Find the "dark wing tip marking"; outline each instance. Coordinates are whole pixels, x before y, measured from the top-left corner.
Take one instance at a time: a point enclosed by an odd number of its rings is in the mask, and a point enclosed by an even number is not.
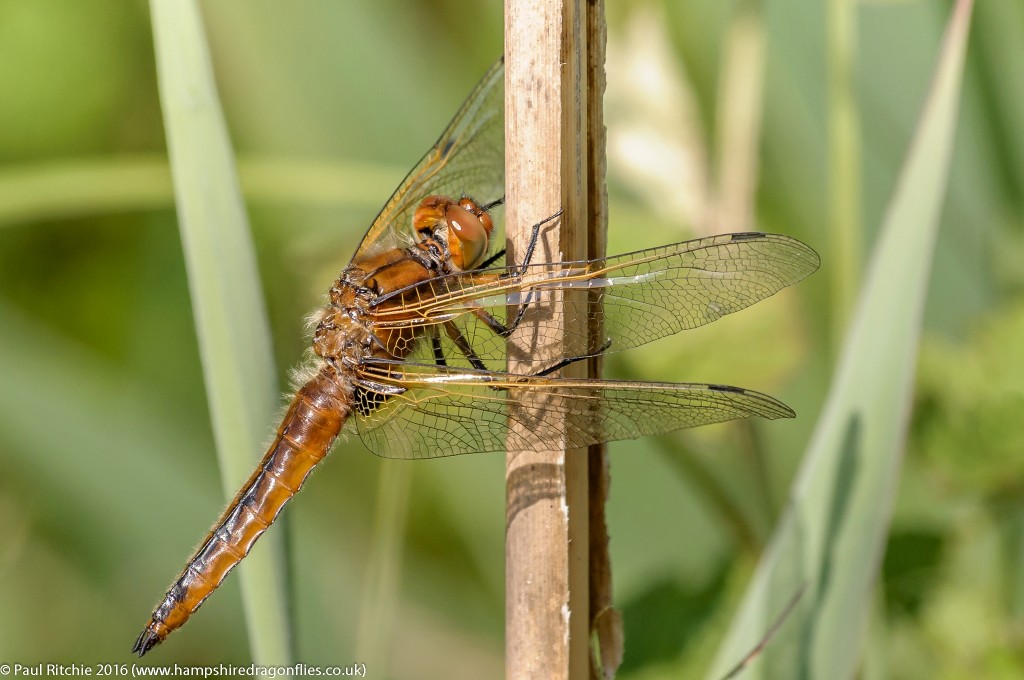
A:
[[[755,415],[772,420],[780,418],[795,418],[796,414],[790,407],[772,397],[750,390],[729,385],[715,384],[706,384],[707,390],[726,393],[737,394],[757,399],[767,408],[764,410],[751,412],[751,415]]]
[[[448,139],[443,146],[443,147],[438,150],[439,154],[442,159],[446,158],[451,150],[455,145],[456,140],[452,139]]]
[[[766,232],[741,232],[727,235],[732,242],[765,240],[785,244],[799,252],[798,256],[810,265],[808,274],[818,269],[820,265],[820,256],[813,248],[799,240],[785,235]]]

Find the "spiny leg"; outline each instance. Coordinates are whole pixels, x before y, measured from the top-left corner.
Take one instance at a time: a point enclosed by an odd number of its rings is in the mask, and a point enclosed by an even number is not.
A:
[[[521,276],[525,274],[527,268],[531,262],[534,251],[539,239],[539,235],[542,227],[558,218],[563,214],[563,210],[559,210],[554,214],[538,223],[534,225],[523,261],[518,267],[518,273],[514,276]]]
[[[506,325],[484,310],[478,310],[477,315],[486,325],[503,338],[507,338],[518,328],[524,317],[529,305],[534,301],[534,294],[532,291],[527,295],[527,299],[520,304],[511,323]],[[551,216],[534,225],[524,258],[522,263],[510,271],[504,278],[518,278],[524,276],[531,263],[542,228],[545,224],[551,223],[562,215],[564,211],[560,210]]]
[[[520,272],[506,276],[521,276],[525,269],[529,264],[539,238],[540,230],[543,225],[552,221],[561,215],[563,211],[560,210],[555,214],[536,224],[532,227],[530,240],[528,243],[526,254],[524,261],[518,268]],[[477,269],[485,269],[491,266],[506,255],[506,249],[503,248],[490,257],[481,264]]]
[[[510,336],[522,322],[529,304],[534,300],[532,291],[525,301],[518,306],[517,312],[512,322],[506,325],[485,309],[476,309],[472,312],[493,332],[503,338]],[[487,370],[486,366],[479,358],[459,328],[452,322],[448,322],[443,325],[446,332],[461,354],[466,357],[472,367],[478,370]],[[560,217],[564,212],[560,210],[551,216],[534,225],[526,251],[523,263],[512,269],[504,278],[520,277],[524,275],[533,257],[542,227]],[[597,356],[605,351],[612,344],[610,339],[594,353],[564,359],[536,374],[540,376],[549,374],[575,362]],[[439,337],[435,333],[431,338],[432,349],[436,365],[444,367],[448,365]],[[481,269],[489,267],[507,252],[503,249],[482,263]]]
[[[474,369],[483,371],[488,370],[485,364],[479,358],[468,341],[454,322],[448,322],[444,324],[446,332],[457,348],[466,358]],[[582,355],[564,358],[550,366],[530,375],[534,377],[540,377],[548,375],[565,367],[578,362],[599,356],[608,350],[612,344],[610,337],[605,343],[594,352]],[[448,365],[438,335],[432,335],[431,339],[436,365],[444,367]]]
[[[461,354],[466,358],[474,369],[484,371],[488,370],[486,366],[478,356],[457,326],[450,321],[443,324],[447,334]],[[431,334],[430,338],[435,364],[440,367],[448,367],[448,362],[440,338],[435,329]]]
[[[444,324],[445,330],[449,337],[454,343],[456,347],[466,358],[474,369],[483,371],[487,369],[486,365],[482,362],[460,330],[453,322],[449,321]]]
[[[609,349],[612,343],[611,337],[602,346],[592,353],[571,357],[564,358],[552,365],[538,372],[530,375],[534,377],[540,377],[545,376],[572,364],[581,361],[600,356]]]
[[[448,366],[446,360],[439,336],[433,334],[430,339],[435,362],[437,366],[442,367]]]
[[[486,269],[492,266],[496,262],[505,256],[507,250],[503,248],[502,249],[483,262],[477,269]]]

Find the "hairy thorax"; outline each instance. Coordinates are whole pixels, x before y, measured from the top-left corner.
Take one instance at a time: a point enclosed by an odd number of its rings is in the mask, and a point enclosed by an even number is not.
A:
[[[316,315],[318,323],[313,336],[313,349],[316,354],[338,368],[355,366],[366,357],[398,359],[408,356],[417,340],[415,327],[381,329],[375,327],[373,321],[381,312],[398,310],[409,295],[416,296],[416,287],[431,278],[440,267],[432,266],[432,258],[425,258],[415,245],[411,248],[389,250],[352,264],[344,270],[329,291],[329,304]],[[409,293],[396,295],[389,299],[387,295],[404,290]]]

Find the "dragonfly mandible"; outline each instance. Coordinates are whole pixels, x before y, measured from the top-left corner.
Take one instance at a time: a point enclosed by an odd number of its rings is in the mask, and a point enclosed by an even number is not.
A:
[[[504,188],[504,66],[501,60],[489,70],[437,141],[397,188],[373,222],[352,259],[329,290],[327,304],[316,314],[309,365],[264,457],[168,589],[132,649],[141,657],[187,621],[265,532],[345,428],[355,431],[369,450],[383,457],[414,459],[493,451],[518,451],[549,447],[520,422],[516,404],[535,397],[556,424],[566,449],[754,416],[772,419],[794,417],[793,411],[776,399],[754,391],[723,385],[560,378],[557,370],[582,359],[632,347],[714,321],[768,297],[814,272],[820,263],[816,251],[790,237],[766,233],[726,234],[587,261],[533,262],[534,249],[544,221],[534,227],[531,243],[520,264],[494,266],[505,254],[494,247],[496,214],[501,210]],[[550,364],[531,374],[509,373],[509,336],[522,324],[529,324],[532,346],[556,353]],[[557,296],[566,323],[547,312]],[[594,339],[587,329],[598,320],[603,333]]]

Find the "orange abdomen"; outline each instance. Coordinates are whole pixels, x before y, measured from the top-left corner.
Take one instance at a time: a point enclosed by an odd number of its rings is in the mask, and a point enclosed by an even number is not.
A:
[[[256,541],[273,522],[283,507],[297,492],[311,471],[327,454],[351,410],[351,394],[342,387],[332,370],[324,368],[297,392],[264,458],[224,512],[216,524],[190,559],[182,573],[172,584],[132,649],[141,656],[183,624],[219,585],[225,577],[247,554]]]

